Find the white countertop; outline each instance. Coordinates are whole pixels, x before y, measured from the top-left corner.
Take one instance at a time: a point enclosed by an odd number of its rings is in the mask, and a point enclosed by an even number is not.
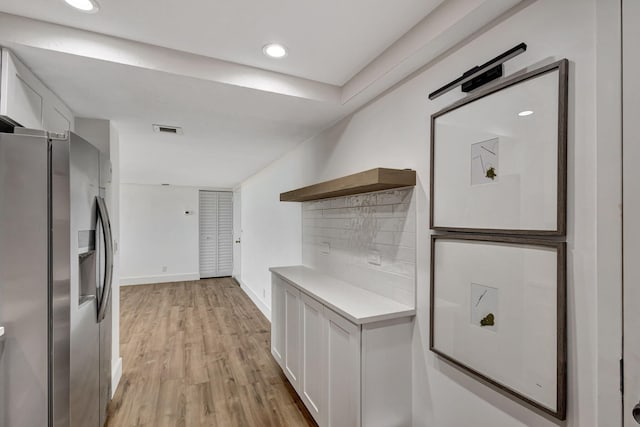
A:
[[[302,291],[338,313],[352,322],[359,325],[378,321],[411,316],[415,315],[415,308],[400,303],[391,299],[361,288],[319,272],[306,266],[298,265],[299,266],[273,267],[269,270]]]

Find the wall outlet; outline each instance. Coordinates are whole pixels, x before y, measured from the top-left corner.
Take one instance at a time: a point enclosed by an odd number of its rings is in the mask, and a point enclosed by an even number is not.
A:
[[[378,266],[382,265],[381,264],[381,256],[379,252],[375,250],[371,250],[373,251],[369,251],[367,258],[367,262],[370,264]]]
[[[167,266],[162,266],[162,270],[163,274],[165,272],[167,272]]]
[[[330,246],[329,242],[324,242],[320,244],[320,250],[321,254],[327,255],[330,254]]]

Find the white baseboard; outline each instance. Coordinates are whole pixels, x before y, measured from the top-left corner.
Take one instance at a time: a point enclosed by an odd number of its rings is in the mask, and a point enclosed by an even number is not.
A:
[[[120,285],[123,286],[147,284],[162,283],[185,281],[191,281],[200,280],[200,276],[199,273],[183,273],[185,274],[180,274],[148,276],[140,276],[120,277]]]
[[[242,290],[247,294],[252,301],[259,309],[267,319],[267,320],[271,321],[271,312],[270,308],[266,306],[266,305],[253,290],[244,284],[241,279],[237,277],[233,277],[240,285]]]
[[[122,376],[122,358],[120,357],[115,364],[116,365],[112,365],[112,376],[111,399],[114,396]]]

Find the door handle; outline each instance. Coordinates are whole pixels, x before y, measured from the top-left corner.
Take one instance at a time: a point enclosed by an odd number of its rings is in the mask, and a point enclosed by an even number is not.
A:
[[[640,402],[634,406],[634,407],[632,411],[632,415],[635,421],[639,424],[640,424]]]
[[[101,295],[98,303],[99,307],[98,314],[98,322],[101,322],[105,317],[111,295],[111,291],[113,275],[113,246],[112,233],[109,216],[105,201],[102,197],[97,197],[98,212],[98,216],[101,222],[104,237],[105,251],[105,277]]]

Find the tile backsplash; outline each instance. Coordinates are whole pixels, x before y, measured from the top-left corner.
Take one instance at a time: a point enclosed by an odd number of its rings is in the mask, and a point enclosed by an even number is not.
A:
[[[302,203],[303,215],[303,264],[344,281],[411,306],[415,304],[416,247],[416,210],[413,188],[407,188]]]

